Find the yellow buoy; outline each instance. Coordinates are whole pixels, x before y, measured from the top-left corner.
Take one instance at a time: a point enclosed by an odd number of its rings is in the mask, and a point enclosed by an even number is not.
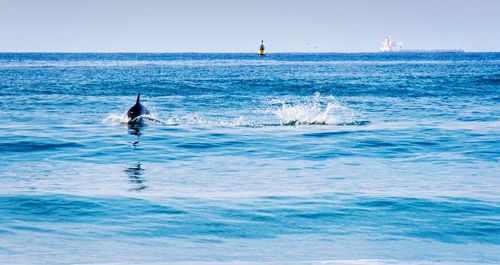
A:
[[[259,50],[258,55],[263,56],[265,55],[265,47],[263,43],[263,39],[261,42],[261,44]]]

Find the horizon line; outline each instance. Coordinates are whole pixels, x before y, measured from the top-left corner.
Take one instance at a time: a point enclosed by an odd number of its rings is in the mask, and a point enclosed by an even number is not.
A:
[[[52,53],[67,54],[85,54],[83,53],[92,54],[259,54],[256,52],[224,52],[216,51],[218,52],[198,51],[0,51],[0,54],[12,54],[31,53],[48,54]],[[366,53],[387,54],[410,53],[472,53],[500,53],[500,50],[496,51],[470,51],[466,50],[460,51],[441,49],[437,49],[433,50],[413,50],[403,51],[405,50],[391,52],[369,51],[288,51],[266,52],[266,55],[275,54],[347,54]]]

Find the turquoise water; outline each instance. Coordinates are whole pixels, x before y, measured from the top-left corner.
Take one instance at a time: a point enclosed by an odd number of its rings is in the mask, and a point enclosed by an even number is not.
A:
[[[393,54],[271,54],[263,58],[250,54],[0,54],[0,218],[0,264],[148,264],[162,262],[208,264],[229,262],[262,264],[500,264],[500,53],[397,53]],[[138,92],[155,119],[140,126],[122,124],[124,114],[134,103]]]

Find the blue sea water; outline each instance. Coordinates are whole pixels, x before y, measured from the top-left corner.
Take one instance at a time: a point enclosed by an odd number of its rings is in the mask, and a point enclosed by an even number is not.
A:
[[[0,54],[0,264],[219,264],[500,264],[500,53],[286,54],[271,54],[262,58],[252,54],[7,54]],[[122,122],[124,114],[134,103],[138,92],[156,120],[146,120],[142,126],[128,126]]]

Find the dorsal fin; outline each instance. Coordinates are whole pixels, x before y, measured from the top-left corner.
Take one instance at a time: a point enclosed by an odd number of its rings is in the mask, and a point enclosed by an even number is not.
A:
[[[136,103],[137,104],[141,103],[140,102],[140,93],[138,93]]]

